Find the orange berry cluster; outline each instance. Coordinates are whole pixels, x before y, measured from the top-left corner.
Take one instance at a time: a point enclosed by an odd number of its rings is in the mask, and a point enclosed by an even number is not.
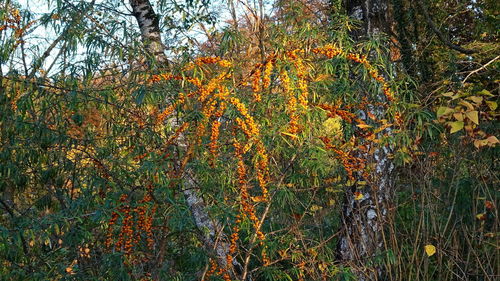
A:
[[[199,90],[199,101],[202,102],[206,100],[208,96],[212,94],[226,79],[230,78],[230,75],[226,73],[223,73],[212,79],[209,82],[206,86],[202,86]]]
[[[354,121],[358,122],[363,122],[361,119],[357,118],[358,117],[354,114],[348,111],[342,110],[340,109],[336,106],[328,104],[318,104],[317,107],[318,107],[326,111],[327,111],[327,115],[329,118],[333,118],[337,116],[341,117],[345,122],[351,123]]]
[[[20,13],[18,9],[13,9],[7,15],[5,19],[4,20],[5,24],[1,25],[0,26],[0,31],[2,31],[8,28],[13,29],[15,38],[18,38],[16,41],[15,46],[16,46],[22,42],[20,38],[25,32],[25,31],[35,23],[35,21],[31,21],[29,22],[24,26],[22,26],[22,19]]]
[[[148,215],[147,212],[147,206],[152,200],[152,195],[153,189],[151,183],[148,187],[147,191],[142,200],[138,201],[140,205],[135,208],[135,212],[138,218],[136,224],[136,238],[135,242],[138,244],[141,236],[141,232],[145,233],[146,241],[148,248],[152,250],[154,246],[153,233],[152,231],[153,227],[153,218],[157,208],[155,204],[151,209]]]
[[[320,54],[324,55],[329,58],[331,58],[335,57],[344,53],[340,48],[338,48],[332,44],[328,44],[322,47],[313,49],[312,52],[316,54]]]
[[[90,258],[90,249],[88,245],[89,244],[85,244],[85,246],[84,247],[80,246],[78,246],[78,248],[79,256],[83,258]]]
[[[209,269],[202,280],[202,281],[206,280],[215,274],[215,273],[217,269],[218,268],[217,263],[215,260],[210,258],[209,261],[210,266]]]
[[[256,63],[255,69],[252,75],[251,74],[252,80],[252,89],[254,100],[254,102],[260,102],[261,100],[261,93],[260,95],[261,88],[260,84],[261,78],[261,72],[262,64],[258,63],[257,65]]]
[[[129,202],[128,196],[125,194],[121,195],[120,200],[122,205],[117,212],[113,212],[109,224],[107,236],[105,243],[106,247],[111,248],[113,243],[113,227],[116,223],[121,213],[123,217],[121,229],[114,247],[117,251],[123,251],[123,252],[128,260],[132,255],[132,251],[134,246],[139,244],[144,233],[146,244],[149,249],[153,249],[154,245],[153,232],[153,218],[156,211],[156,204],[152,207],[149,213],[147,212],[148,206],[152,200],[152,196],[153,188],[151,184],[148,187],[143,199],[138,202],[138,206],[132,209]],[[134,222],[134,217],[136,218]]]
[[[194,60],[194,62],[188,64],[188,66],[183,70],[187,71],[192,69],[196,66],[201,66],[207,64],[218,64],[219,66],[227,68],[232,66],[231,62],[228,61],[220,58],[221,57],[199,57]]]
[[[355,62],[363,65],[367,69],[370,76],[382,85],[382,90],[388,101],[394,101],[394,95],[389,85],[385,80],[384,77],[379,74],[376,68],[371,65],[368,61],[366,56],[361,55],[353,53],[345,53],[340,49],[331,44],[328,44],[320,48],[313,49],[313,53],[322,54],[329,58],[335,57],[339,55],[345,56],[348,59]]]
[[[339,149],[335,147],[335,146],[331,144],[331,140],[327,137],[320,137],[324,144],[326,148],[335,152],[341,161],[343,166],[347,173],[350,180],[355,180],[354,175],[355,172],[362,172],[365,179],[368,178],[368,174],[364,170],[365,166],[365,159],[359,158],[354,156],[350,153]]]
[[[305,51],[301,49],[296,49],[287,53],[287,57],[292,61],[296,69],[296,73],[298,78],[298,89],[300,90],[300,94],[298,100],[299,104],[301,104],[306,109],[308,105],[308,87],[306,79],[307,75],[307,70],[299,53],[305,53]]]
[[[273,70],[274,57],[272,54],[267,60],[265,66],[263,80],[262,78],[263,84],[263,88],[268,88],[270,85],[271,80],[270,77]]]
[[[227,257],[227,265],[232,264],[233,256],[237,249],[238,234],[242,216],[249,217],[256,230],[256,234],[261,242],[265,239],[264,235],[260,230],[260,223],[258,219],[248,191],[248,183],[246,177],[246,167],[243,159],[243,155],[248,152],[251,146],[255,143],[256,149],[257,161],[255,161],[254,168],[256,174],[256,178],[262,191],[261,201],[267,200],[268,194],[266,186],[267,182],[268,158],[265,148],[262,142],[259,138],[260,133],[257,125],[247,106],[238,98],[231,95],[227,87],[223,86],[224,81],[229,78],[229,74],[221,74],[212,79],[205,85],[198,81],[189,78],[194,85],[199,87],[194,93],[186,95],[187,99],[197,94],[197,101],[201,103],[201,111],[203,115],[203,119],[197,126],[197,142],[201,143],[201,138],[205,133],[208,124],[210,120],[214,120],[211,125],[209,149],[215,161],[218,148],[217,142],[219,137],[221,124],[220,120],[227,106],[231,105],[235,107],[240,116],[235,119],[236,127],[243,133],[246,138],[246,143],[241,145],[235,141],[235,148],[238,160],[238,182],[240,186],[241,214],[238,217],[231,236],[231,241],[230,252]],[[269,60],[265,65],[257,65],[256,70],[251,77],[253,78],[252,89],[255,94],[259,94],[259,96],[254,96],[254,100],[260,101],[261,84],[260,83],[262,67],[265,67],[263,81],[267,86],[270,85],[270,77],[273,66],[273,61]],[[177,79],[180,77],[168,74],[161,76],[153,77],[155,82],[166,80]],[[178,102],[165,110],[159,117],[164,118],[174,112],[174,108],[180,103]],[[214,58],[204,58],[199,60],[197,65],[208,63],[219,63],[218,59]],[[220,268],[218,274],[229,280],[229,276],[226,269]],[[263,260],[268,261],[263,250]],[[215,269],[212,269],[211,274],[215,273]],[[174,139],[175,137],[179,134],[174,134]]]
[[[218,109],[215,113],[214,116],[216,120],[212,123],[212,127],[211,131],[209,148],[213,158],[212,162],[212,166],[214,166],[214,162],[218,155],[218,151],[217,153],[218,146],[217,142],[219,137],[221,122],[219,120],[222,116],[226,108],[226,103],[222,101]]]
[[[116,223],[119,217],[119,215],[117,212],[113,212],[110,220],[108,223],[108,231],[106,237],[105,246],[108,248],[110,248],[113,242],[113,227]]]
[[[232,257],[237,248],[237,242],[239,238],[238,231],[239,233],[239,225],[242,221],[242,217],[248,217],[252,223],[257,237],[261,246],[264,245],[265,236],[261,230],[260,231],[261,224],[256,214],[254,205],[251,203],[251,199],[248,190],[247,174],[243,156],[245,154],[244,147],[235,138],[233,141],[233,145],[235,149],[235,156],[238,160],[237,167],[238,182],[240,189],[240,194],[241,212],[237,217],[235,224],[233,227],[233,233],[231,236],[230,252],[227,256],[227,260],[228,264],[231,264],[233,258]],[[268,192],[265,186],[265,182],[263,169],[267,169],[267,156],[263,151],[257,153],[262,157],[265,162],[261,162],[256,165],[263,165],[256,168],[259,172],[260,169],[262,173],[262,182],[260,183],[263,194],[263,201],[268,200]],[[267,265],[268,260],[265,251],[262,251],[262,257]],[[264,146],[257,144],[257,150],[262,150]]]
[[[131,213],[131,209],[129,204],[127,204],[128,200],[128,196],[124,194],[120,197],[120,201],[124,204],[118,211],[123,214],[123,221],[121,229],[118,238],[118,240],[115,245],[115,248],[124,252],[126,257],[130,256],[132,252],[133,244],[134,233],[133,228],[133,216]]]
[[[292,91],[292,85],[289,77],[287,71],[283,71],[280,76],[283,84],[285,97],[287,98],[286,110],[290,119],[289,124],[289,130],[288,130],[290,134],[296,134],[299,130],[298,119],[299,121],[299,116],[297,113],[297,100]]]

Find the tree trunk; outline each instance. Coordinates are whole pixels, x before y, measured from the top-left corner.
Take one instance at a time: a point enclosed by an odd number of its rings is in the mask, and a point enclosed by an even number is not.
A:
[[[227,259],[230,244],[227,236],[223,231],[223,227],[218,223],[213,221],[208,214],[206,204],[201,196],[197,193],[198,187],[196,183],[195,176],[188,168],[184,172],[184,183],[183,194],[188,205],[195,223],[200,233],[200,237],[205,249],[215,257],[219,267],[227,270],[233,280],[236,276],[242,272],[242,266],[237,260],[233,258],[233,265],[227,265]],[[153,57],[155,61],[163,67],[167,66],[168,60],[164,52],[166,48],[162,42],[158,17],[155,13],[153,8],[148,0],[129,0],[133,10],[133,14],[137,21],[141,31],[142,40],[146,47],[148,54]],[[186,148],[185,138],[181,135],[179,138],[179,148]],[[174,119],[170,122],[176,123]],[[247,280],[252,280],[248,277]]]
[[[374,257],[380,254],[384,247],[384,224],[388,215],[388,204],[393,196],[393,178],[392,173],[394,166],[388,156],[392,150],[387,146],[381,146],[372,154],[365,154],[359,155],[368,163],[373,163],[375,168],[370,172],[368,185],[349,187],[345,194],[341,220],[341,232],[337,247],[337,254],[340,261],[351,267],[358,280],[379,280],[383,274],[383,269],[374,263]],[[362,28],[353,32],[352,36],[357,40],[363,38],[370,37],[387,30],[388,26],[388,0],[357,0],[355,1],[346,1],[346,7],[349,15],[361,21]],[[384,108],[371,105],[368,111],[380,120],[385,118]],[[385,96],[381,92],[377,97],[378,101],[386,102]],[[361,113],[361,119],[369,123],[367,113]],[[360,200],[354,200],[357,196],[362,198]],[[360,180],[362,175],[357,175]],[[358,193],[354,192],[362,193],[362,197]],[[390,130],[385,132],[390,133]]]
[[[150,0],[130,0],[130,5],[132,6],[133,14],[137,21],[140,29],[141,33],[142,40],[144,44],[149,55],[153,57],[157,63],[161,65],[168,66],[168,60],[165,54],[165,46],[161,39],[161,32],[159,28],[159,19],[149,1]]]

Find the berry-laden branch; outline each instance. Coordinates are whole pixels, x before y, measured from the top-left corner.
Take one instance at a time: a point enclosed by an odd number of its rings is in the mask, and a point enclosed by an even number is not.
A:
[[[365,56],[346,52],[330,44],[310,51],[298,49],[287,52],[282,56],[278,54],[270,54],[264,64],[256,64],[251,74],[242,81],[233,82],[232,77],[232,63],[219,57],[201,57],[188,64],[179,75],[165,73],[151,76],[148,81],[148,86],[168,82],[182,87],[176,100],[163,111],[154,116],[156,126],[160,126],[169,119],[174,112],[200,112],[202,116],[198,121],[184,122],[165,142],[166,147],[173,144],[182,136],[182,141],[188,148],[175,177],[182,178],[188,163],[195,157],[199,147],[208,152],[210,167],[217,167],[219,159],[233,158],[236,164],[236,177],[234,182],[238,192],[234,196],[238,209],[227,245],[227,254],[223,261],[218,255],[211,259],[204,278],[214,275],[221,275],[226,281],[235,278],[232,266],[240,263],[235,258],[240,250],[241,227],[247,219],[253,229],[252,245],[258,239],[258,245],[261,249],[260,262],[264,265],[273,263],[267,252],[264,219],[260,220],[258,204],[262,202],[267,203],[266,214],[271,204],[268,189],[272,181],[269,165],[269,149],[265,144],[261,131],[264,126],[257,121],[254,105],[268,99],[274,100],[281,95],[284,99],[285,112],[288,117],[288,135],[298,139],[302,129],[301,124],[302,117],[311,110],[320,109],[327,113],[328,118],[338,118],[347,124],[354,124],[358,129],[353,137],[340,145],[326,136],[318,137],[326,149],[334,152],[334,156],[339,159],[345,170],[349,179],[354,180],[354,173],[360,173],[368,181],[367,165],[366,160],[356,156],[356,151],[365,151],[378,145],[384,129],[395,125],[385,120],[377,120],[375,116],[370,116],[374,125],[367,124],[353,112],[367,107],[370,102],[366,100],[356,105],[347,105],[343,107],[326,103],[314,104],[309,100],[310,82],[308,78],[309,69],[303,61],[309,57],[321,55],[327,58],[341,57],[363,66],[374,81],[380,85],[381,90],[388,102],[393,103],[396,99],[389,85],[379,73],[367,60]],[[143,205],[151,200],[147,194],[135,209],[129,205],[127,197],[121,196],[122,207],[111,216],[110,227],[118,222],[119,214],[123,214],[122,226],[114,249],[123,250],[127,257],[133,254],[133,247],[142,236],[146,239],[148,247],[153,247],[152,220],[150,216],[156,209],[155,205],[149,213]],[[202,79],[187,75],[198,67],[204,74]],[[108,235],[107,245],[112,246],[113,233],[110,228]],[[223,146],[219,144],[223,137],[232,146]],[[249,254],[247,255],[244,274],[247,278]],[[279,80],[275,83],[271,83],[271,77],[275,73]],[[144,234],[139,236],[134,228],[141,228]],[[131,213],[135,214],[137,224],[132,223]],[[252,99],[245,99],[245,92],[250,92]],[[254,158],[253,165],[248,164],[250,158]],[[287,70],[283,65],[292,65]],[[166,151],[156,151],[163,155]],[[355,137],[364,140],[359,142]]]

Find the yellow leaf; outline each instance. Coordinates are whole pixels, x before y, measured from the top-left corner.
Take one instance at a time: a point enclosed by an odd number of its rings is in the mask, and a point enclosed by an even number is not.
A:
[[[483,102],[483,97],[473,96],[468,97],[467,99],[471,100],[475,103],[477,104],[481,104],[482,100]]]
[[[313,212],[315,212],[322,209],[322,207],[314,204],[314,205],[311,206],[310,210]]]
[[[454,113],[453,116],[457,121],[463,121],[464,117],[463,113],[459,112],[458,113]]]
[[[497,137],[493,136],[491,136],[486,139],[488,141],[489,145],[489,146],[493,146],[499,143],[500,143],[500,142]]]
[[[497,102],[491,101],[486,101],[486,103],[490,109],[491,110],[493,111],[497,109],[498,105]]]
[[[327,264],[323,262],[319,263],[318,267],[321,272],[325,271],[327,268]]]
[[[465,114],[467,117],[468,118],[476,124],[479,125],[478,112],[479,111],[468,111],[470,112],[466,112]]]
[[[473,143],[475,147],[479,149],[480,147],[485,146],[488,144],[488,140],[486,139],[482,140],[475,140]]]
[[[455,122],[450,122],[449,124],[451,128],[450,131],[450,133],[454,133],[460,131],[464,126],[464,122],[462,121],[457,121]]]
[[[364,195],[360,192],[354,192],[354,199],[356,200],[360,200],[364,198]]]
[[[330,78],[330,76],[325,74],[320,74],[319,76],[318,74],[318,78],[317,76],[314,81],[317,82],[326,80]]]
[[[485,220],[486,218],[486,214],[484,213],[480,213],[482,214],[477,214],[476,217],[478,220]]]
[[[328,204],[329,206],[333,206],[335,203],[336,202],[335,199],[330,199]]]
[[[252,196],[251,199],[253,202],[264,202],[265,200],[266,199],[262,196]]]
[[[464,100],[462,100],[458,103],[460,104],[466,107],[467,107],[467,109],[472,111],[473,109],[474,111],[474,106],[470,103]]]
[[[281,132],[281,134],[291,137],[295,139],[299,138],[298,137],[297,135],[286,132]]]
[[[356,126],[362,129],[371,128],[372,126],[365,124],[359,124]]]
[[[433,245],[429,244],[424,246],[425,250],[426,253],[429,257],[435,254],[436,252],[436,247]]]
[[[443,93],[442,96],[448,97],[452,97],[454,94],[454,92],[445,92],[447,93]]]

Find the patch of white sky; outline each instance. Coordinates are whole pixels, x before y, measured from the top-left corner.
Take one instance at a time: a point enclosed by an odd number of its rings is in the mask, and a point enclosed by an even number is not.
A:
[[[18,50],[17,59],[10,67],[20,70],[23,69],[22,62],[23,58],[28,66],[32,64],[34,58],[40,56],[58,35],[52,26],[42,26],[40,25],[27,36],[23,38],[25,42],[25,50],[24,59]],[[220,30],[229,24],[231,17],[228,1],[233,1],[235,8],[238,17],[249,13],[249,7],[256,5],[254,0],[216,0],[210,2],[210,10],[215,13],[217,21],[215,25],[209,28],[209,31]],[[24,9],[29,11],[33,14],[34,18],[38,18],[44,14],[51,13],[54,9],[56,5],[56,1],[52,0],[17,0],[16,2]],[[207,37],[205,31],[198,25],[193,25],[193,27],[185,34],[186,38],[193,38],[199,43],[206,41]],[[50,56],[43,63],[42,69],[47,69],[57,58],[60,46],[51,51]],[[76,60],[83,59],[85,55],[85,47],[80,44],[77,50],[77,55],[73,58]],[[127,1],[122,1],[123,5],[120,8],[120,12],[130,14],[130,8],[125,6]],[[136,25],[135,20],[131,14],[127,19],[132,26]],[[58,71],[57,62],[52,69],[51,73]],[[9,67],[2,64],[2,69],[5,73]],[[96,4],[104,3],[107,0],[96,0]],[[267,2],[266,8],[270,7],[269,1],[265,1]],[[156,4],[154,0],[150,2]]]

